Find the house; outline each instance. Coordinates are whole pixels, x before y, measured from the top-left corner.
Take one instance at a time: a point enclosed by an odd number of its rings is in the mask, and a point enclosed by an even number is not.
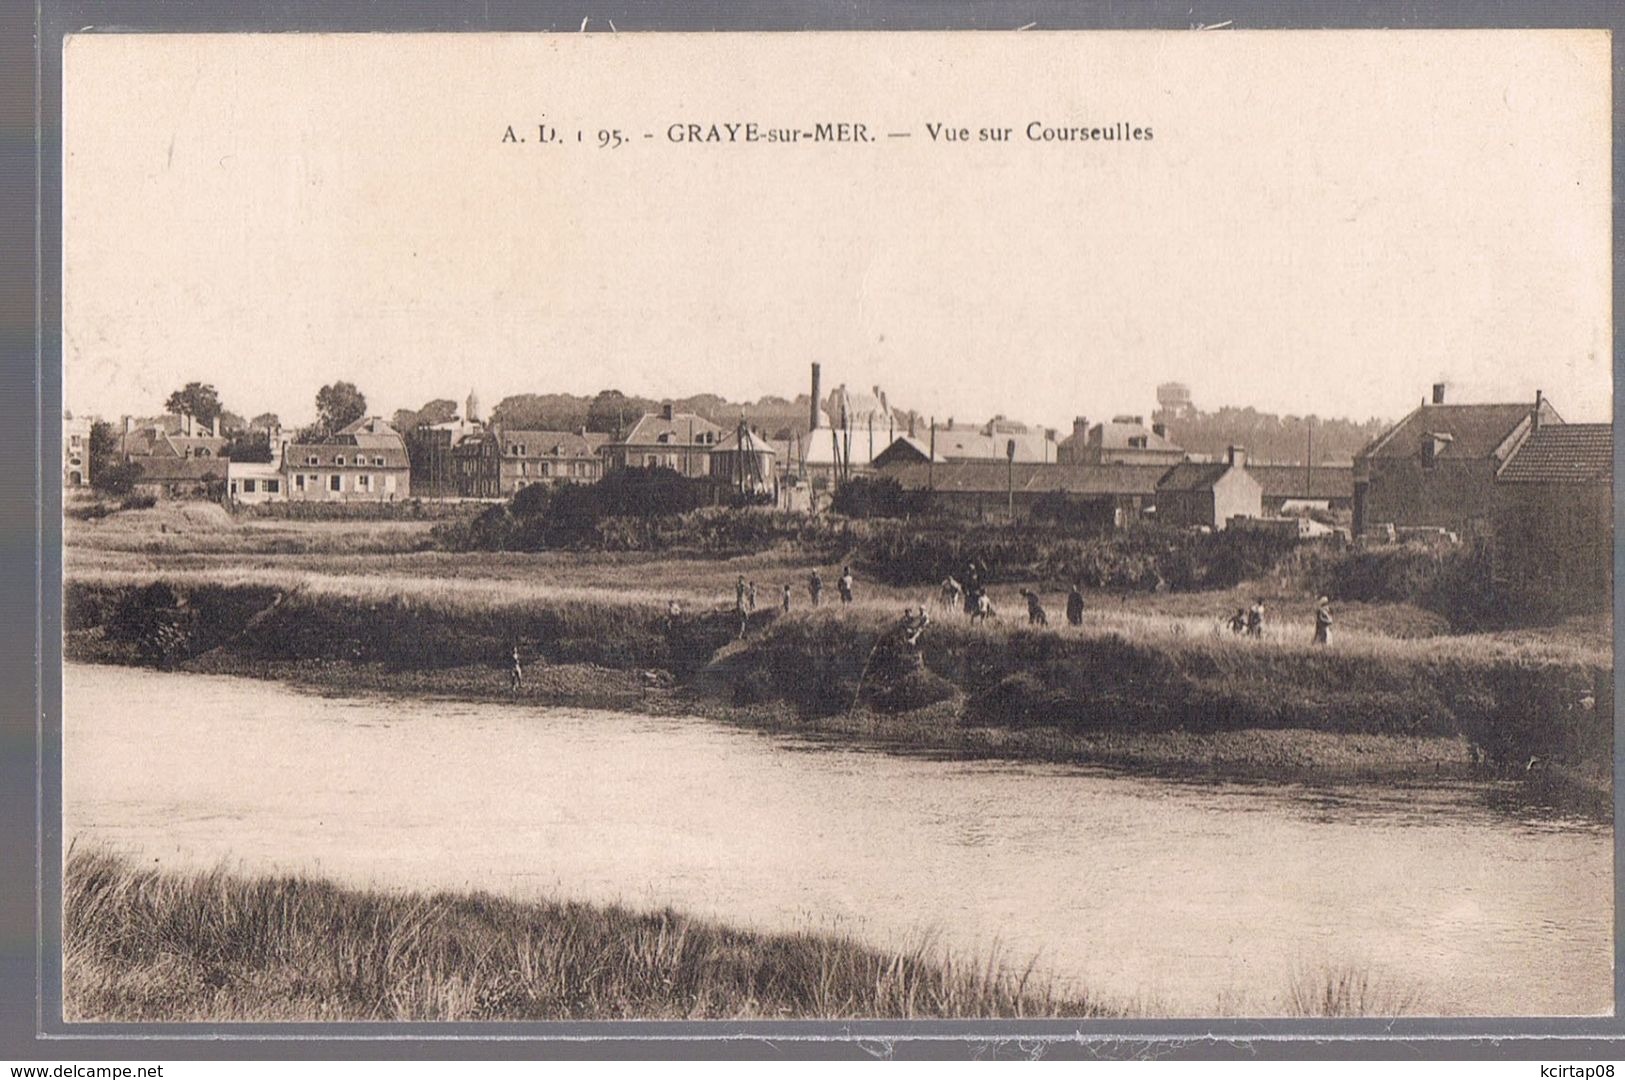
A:
[[[634,467],[668,467],[691,479],[710,476],[709,454],[724,434],[719,426],[694,413],[675,413],[668,403],[657,413],[643,415],[623,437],[610,440],[602,446],[606,470]]]
[[[1184,450],[1168,439],[1165,426],[1159,422],[1147,428],[1141,415],[1118,415],[1110,421],[1090,426],[1086,417],[1075,417],[1072,433],[1057,446],[1058,460],[1064,463],[1089,464],[1177,465],[1186,458]]]
[[[1034,428],[999,416],[980,426],[957,425],[952,419],[916,434],[898,434],[872,460],[873,467],[880,470],[894,464],[921,463],[933,460],[940,462],[978,462],[1057,463],[1059,456],[1054,430]]]
[[[1553,424],[1538,420],[1499,468],[1493,482],[1491,517],[1493,576],[1512,602],[1563,611],[1603,610],[1611,601],[1613,554],[1613,438],[1610,424]]]
[[[141,468],[132,488],[134,493],[159,498],[217,498],[218,486],[224,484],[230,460],[209,456],[187,457],[165,454],[143,456],[133,455],[125,459]]]
[[[226,473],[227,495],[233,501],[244,505],[286,500],[286,482],[283,472],[282,447],[278,442],[272,441],[272,460],[267,462],[251,462],[228,459]]]
[[[1070,503],[1075,509],[1074,523],[1100,531],[1125,527],[1137,520],[1154,501],[1159,480],[1166,470],[1160,466],[1100,466],[1045,464],[1040,462],[1011,462],[963,461],[935,464],[908,462],[895,464],[880,471],[878,475],[896,480],[906,491],[923,493],[933,507],[977,519],[1025,518],[1045,504],[1055,507]]]
[[[284,448],[282,458],[284,497],[296,501],[391,501],[411,497],[410,463],[403,437],[380,417],[361,418],[325,440],[308,443],[290,443]]]
[[[122,432],[118,439],[117,452],[126,459],[159,457],[198,458],[220,457],[230,441],[219,434],[217,417],[207,425],[186,414],[168,414],[137,426],[128,415],[123,418]]]
[[[1216,463],[1184,462],[1166,471],[1156,486],[1156,516],[1159,523],[1182,527],[1203,526],[1216,529],[1225,528],[1233,518],[1257,518],[1262,516],[1262,484],[1247,470],[1245,448],[1231,447],[1225,461]]]
[[[1562,419],[1538,391],[1532,403],[1452,404],[1445,402],[1445,384],[1434,385],[1431,403],[1426,401],[1356,455],[1353,471],[1353,525],[1356,536],[1389,526],[1438,528],[1465,538],[1489,538],[1495,478],[1535,424],[1560,424]]]
[[[535,483],[591,483],[603,478],[604,460],[601,451],[609,440],[609,436],[581,428],[574,431],[527,430],[498,428],[484,436],[496,444],[498,492],[505,496]]]
[[[93,419],[89,417],[76,417],[71,413],[64,413],[62,434],[63,450],[63,484],[65,489],[88,486],[91,482],[89,443]]]
[[[1263,465],[1249,463],[1246,470],[1261,484],[1263,513],[1277,516],[1290,506],[1316,506],[1333,511],[1348,511],[1353,507],[1353,464],[1331,465]]]

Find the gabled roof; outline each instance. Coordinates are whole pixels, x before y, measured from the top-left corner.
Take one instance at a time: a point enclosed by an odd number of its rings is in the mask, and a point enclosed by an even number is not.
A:
[[[1114,420],[1095,425],[1090,431],[1087,444],[1107,450],[1147,450],[1180,453],[1182,448],[1140,423],[1119,422]],[[1144,438],[1146,444],[1142,447],[1132,446],[1131,439]]]
[[[337,434],[341,436],[374,435],[392,436],[397,439],[401,438],[400,433],[381,417],[362,417],[341,429]]]
[[[609,439],[607,434],[596,432],[582,433],[578,431],[501,429],[500,444],[502,456],[516,456],[509,453],[511,446],[524,445],[526,457],[595,457],[600,449]]]
[[[1232,467],[1228,462],[1207,463],[1199,462],[1184,462],[1165,471],[1157,486],[1159,491],[1199,491],[1211,489]]]
[[[936,434],[936,452],[939,460],[954,461],[1007,461],[1007,444],[1015,441],[1015,462],[1054,463],[1058,456],[1056,446],[1043,431],[1020,433],[987,433],[982,429],[967,431],[957,429],[945,431],[939,427]]]
[[[620,442],[629,445],[703,445],[697,442],[690,442],[690,432],[696,438],[702,434],[720,435],[722,428],[695,413],[675,413],[670,420],[657,412],[642,415]]]
[[[1353,465],[1315,465],[1311,470],[1302,465],[1264,465],[1248,463],[1245,470],[1260,483],[1264,497],[1306,499],[1317,500],[1322,499],[1353,498]]]
[[[1437,457],[1441,460],[1476,460],[1491,457],[1534,411],[1529,403],[1426,405],[1419,407],[1360,452],[1358,457],[1388,459],[1421,456],[1423,440],[1432,435],[1450,436],[1438,444]],[[1542,423],[1562,423],[1549,402],[1542,402]]]
[[[900,435],[885,448],[876,454],[873,463],[879,469],[893,464],[929,462],[932,458],[928,441],[906,435]],[[935,458],[939,462],[944,460],[940,454]]]
[[[923,490],[930,488],[942,493],[971,493],[1004,494],[1011,485],[1016,492],[1031,493],[1051,492],[1097,496],[1154,494],[1160,477],[1168,470],[1163,465],[1092,465],[1019,462],[960,461],[932,466],[922,463],[897,464],[880,470],[880,475],[895,479],[907,490]]]
[[[360,467],[409,468],[409,460],[404,444],[397,436],[393,441],[377,445],[359,445],[354,442],[354,436],[337,436],[331,441],[316,443],[294,443],[289,445],[284,455],[284,464],[291,472],[316,467],[330,467],[336,464],[336,457],[345,457],[345,467]],[[308,458],[315,455],[319,460],[316,466],[309,465]],[[378,457],[385,459],[382,467],[375,464]],[[363,463],[356,458],[364,456],[367,460]]]
[[[1543,424],[1531,432],[1501,468],[1496,478],[1498,482],[1527,483],[1568,483],[1611,482],[1613,459],[1612,425],[1607,424]]]

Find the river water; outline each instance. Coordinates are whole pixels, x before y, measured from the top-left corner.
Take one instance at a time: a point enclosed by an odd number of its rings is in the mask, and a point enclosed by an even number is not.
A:
[[[357,885],[410,888],[453,887],[676,908],[748,928],[846,931],[886,948],[921,940],[982,959],[990,953],[1153,1016],[1278,1013],[1290,986],[1329,971],[1355,970],[1414,1014],[1599,1014],[1612,1009],[1612,830],[1584,823],[1516,820],[1485,808],[1470,791],[1419,792],[1177,783],[1041,764],[940,761],[807,743],[700,720],[412,699],[326,698],[263,681],[68,664],[64,745],[66,836],[120,850],[152,866],[304,871]]]

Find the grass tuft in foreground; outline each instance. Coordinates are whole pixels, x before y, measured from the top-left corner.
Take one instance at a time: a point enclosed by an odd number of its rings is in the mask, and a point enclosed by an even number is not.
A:
[[[104,851],[71,851],[64,875],[63,1012],[70,1021],[707,1019],[718,1018],[900,1018],[1090,1016],[1104,1011],[1090,999],[1062,997],[1041,981],[996,961],[965,965],[924,945],[902,952],[880,951],[834,935],[744,933],[668,910],[642,913],[578,903],[513,901],[481,893],[420,895],[354,890],[304,877],[240,877],[218,871],[188,874],[140,869]]]

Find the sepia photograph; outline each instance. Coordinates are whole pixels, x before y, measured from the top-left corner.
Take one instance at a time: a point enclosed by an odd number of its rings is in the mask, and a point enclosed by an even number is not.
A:
[[[60,893],[61,1020],[72,1025],[357,1022],[1611,1017],[1615,1010],[1611,35],[1599,30],[1316,31],[633,33],[588,16],[576,33],[68,33],[62,50],[62,702]]]

